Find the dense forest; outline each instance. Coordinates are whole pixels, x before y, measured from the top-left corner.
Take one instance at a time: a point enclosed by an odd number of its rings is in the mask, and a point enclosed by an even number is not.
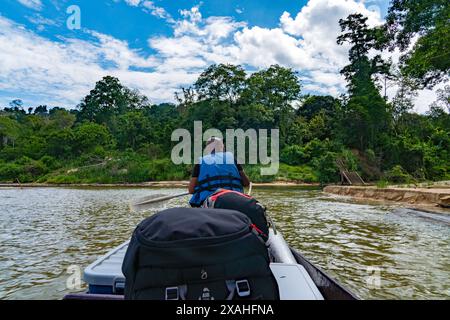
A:
[[[46,106],[30,107],[23,105],[22,100],[14,100],[0,111],[0,181],[9,182],[86,183],[126,183],[159,180],[177,180],[189,178],[190,165],[173,165],[170,159],[171,149],[176,143],[171,141],[171,132],[178,128],[192,129],[194,120],[202,120],[204,130],[212,127],[222,130],[229,128],[278,128],[280,132],[280,169],[277,176],[259,176],[258,165],[246,165],[245,169],[253,181],[284,180],[327,183],[339,181],[336,159],[342,159],[351,170],[358,171],[367,181],[377,181],[381,185],[388,183],[408,183],[450,179],[450,85],[438,91],[438,101],[430,101],[429,110],[425,115],[412,112],[415,97],[418,90],[448,82],[450,66],[450,12],[448,0],[393,0],[385,24],[376,28],[369,28],[365,17],[357,13],[339,21],[342,32],[337,40],[338,44],[350,43],[349,64],[341,72],[347,82],[347,93],[337,97],[304,94],[298,74],[291,69],[276,65],[250,74],[241,66],[225,64],[212,65],[203,72],[191,87],[182,89],[175,94],[177,103],[153,104],[139,92],[126,87],[116,78],[107,76],[96,83],[95,88],[73,109]],[[397,95],[390,101],[382,94],[381,85],[385,80],[398,87]],[[398,49],[403,53],[398,63],[383,59],[381,53]]]

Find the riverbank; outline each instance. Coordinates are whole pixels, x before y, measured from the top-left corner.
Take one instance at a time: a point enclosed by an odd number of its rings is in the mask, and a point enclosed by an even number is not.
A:
[[[45,183],[0,183],[0,188],[36,188],[45,187],[88,188],[187,188],[190,182],[186,180],[184,181],[155,181],[139,183],[131,183],[123,184],[119,183],[113,184],[89,183],[83,184],[76,183],[70,184],[61,183],[57,184]],[[261,183],[253,183],[253,187],[274,187],[307,188],[316,189],[320,188],[320,184],[316,183],[302,183],[278,181],[277,182]]]
[[[395,187],[379,188],[372,186],[343,186],[332,185],[324,187],[324,192],[344,196],[348,196],[353,198],[378,201],[385,201],[399,203],[404,203],[414,207],[426,208],[431,209],[436,208],[440,212],[450,213],[450,209],[443,209],[450,207],[450,188],[407,188]]]

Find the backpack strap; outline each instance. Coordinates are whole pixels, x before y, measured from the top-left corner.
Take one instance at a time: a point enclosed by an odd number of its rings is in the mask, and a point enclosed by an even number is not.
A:
[[[186,300],[187,292],[187,285],[180,285],[182,286],[169,287],[165,289],[165,300]]]
[[[232,190],[224,189],[219,189],[218,191],[213,194],[210,198],[212,199],[210,200],[215,202],[220,196],[221,196],[225,194],[232,193],[234,193],[240,196],[250,199],[252,199],[252,197],[241,192],[236,191]]]
[[[240,297],[242,298],[249,297],[251,293],[249,281],[244,279],[242,280],[236,280],[238,281],[232,280],[227,280],[226,283],[228,291],[230,292],[226,299],[227,300],[233,300],[236,294]]]
[[[229,293],[225,300],[233,300],[237,293],[238,297],[244,298],[250,296],[251,292],[250,287],[248,280],[242,279],[244,280],[226,280],[226,286]],[[165,300],[186,300],[187,292],[187,285],[180,285],[182,286],[167,287],[165,290]]]

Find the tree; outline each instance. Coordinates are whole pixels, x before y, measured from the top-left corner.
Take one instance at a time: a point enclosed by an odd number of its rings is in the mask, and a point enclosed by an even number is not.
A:
[[[15,143],[19,136],[20,136],[21,128],[20,124],[17,121],[6,116],[0,116],[0,146],[3,147],[7,145],[11,145],[13,148],[15,145]]]
[[[243,102],[260,103],[275,111],[280,111],[286,107],[290,107],[292,103],[300,98],[301,88],[300,82],[296,74],[292,69],[279,66],[280,65],[273,65],[266,69],[252,74],[247,81],[248,84],[244,93],[243,94]]]
[[[151,125],[149,119],[145,115],[143,111],[139,110],[140,111],[131,111],[119,116],[117,119],[117,130],[116,134],[118,146],[123,149],[130,148],[135,150],[141,145],[146,142],[150,142],[151,138]]]
[[[39,106],[35,108],[34,113],[36,115],[46,115],[48,114],[48,110],[46,105],[39,105]]]
[[[53,126],[61,130],[61,129],[70,128],[74,125],[76,118],[77,117],[73,114],[64,109],[51,109],[49,113],[51,122],[52,121]]]
[[[314,96],[307,96],[303,103],[297,110],[297,115],[305,117],[307,120],[311,120],[314,116],[321,112],[327,115],[332,116],[337,113],[340,106],[339,100],[331,96],[318,96],[312,95]]]
[[[9,113],[15,117],[15,119],[19,120],[19,121],[23,119],[26,114],[26,112],[23,108],[23,101],[19,99],[15,99],[9,103],[10,108],[4,108],[4,111],[8,113]]]
[[[229,64],[221,64],[217,65],[213,64],[204,71],[193,85],[199,100],[208,100],[212,99],[219,100],[224,100],[233,103],[238,100],[245,84],[246,74],[242,67]]]
[[[176,105],[169,103],[163,103],[158,105],[154,105],[149,108],[145,109],[146,115],[151,122],[152,126],[152,142],[161,145],[164,150],[169,151],[170,149],[170,144],[167,143],[167,137],[170,137],[173,131],[180,126],[181,121],[181,117],[178,109]]]
[[[85,122],[80,125],[74,129],[74,149],[77,154],[87,153],[93,151],[95,147],[99,146],[104,147],[109,147],[112,143],[112,138],[109,131],[105,126],[90,122]]]
[[[78,120],[81,121],[86,120],[95,122],[101,124],[106,124],[112,127],[114,117],[125,113],[132,110],[140,109],[149,105],[148,99],[144,96],[140,95],[138,91],[133,91],[122,85],[118,79],[110,76],[103,77],[103,79],[96,83],[95,87],[82,101],[78,107],[79,109]]]
[[[402,78],[399,83],[399,87],[395,96],[392,101],[392,108],[393,116],[394,120],[398,120],[401,115],[413,109],[414,105],[414,100],[418,94],[417,92],[411,85],[408,81],[408,79]]]
[[[50,133],[47,138],[47,142],[46,147],[47,154],[57,158],[66,159],[70,159],[73,155],[74,149],[76,144],[81,145],[81,143],[76,141],[74,133],[70,128],[61,128],[60,130],[56,130]]]
[[[450,26],[449,22],[450,12],[450,6],[447,0],[392,0],[387,16],[386,23],[387,38],[389,39],[390,49],[399,48],[404,54],[401,59],[401,68],[402,72],[405,76],[413,78],[421,87],[433,87],[438,83],[445,81],[448,77],[450,66]],[[417,42],[413,43],[413,41],[417,36]],[[409,48],[412,43],[413,47],[410,51]]]
[[[446,85],[443,89],[438,89],[437,92],[437,99],[434,103],[433,101],[432,107],[439,107],[443,109],[447,109],[447,112],[450,113],[450,85]]]
[[[250,128],[257,129],[265,129],[272,128],[274,124],[274,111],[262,104],[255,102],[244,104],[240,105],[237,112],[237,119],[239,128],[246,130]]]
[[[16,100],[12,100],[9,104],[12,109],[21,109],[23,106],[23,101],[20,99],[14,99]]]
[[[377,48],[377,34],[373,29],[369,29],[367,23],[367,18],[359,14],[352,14],[346,19],[341,19],[339,22],[343,33],[338,38],[337,43],[342,44],[348,41],[352,46],[349,51],[349,56],[350,64],[344,68],[341,72],[345,77],[348,83],[349,98],[347,103],[344,107],[344,113],[342,125],[347,141],[351,146],[356,147],[363,151],[368,148],[374,148],[379,142],[379,138],[389,129],[389,118],[388,107],[385,101],[380,94],[379,89],[375,84],[374,79],[377,74],[389,72],[390,66],[383,61],[380,55],[376,55],[373,59],[368,58],[369,50]]]
[[[292,104],[296,101],[300,99],[301,87],[300,82],[296,74],[292,69],[279,66],[280,65],[271,65],[268,69],[257,72],[251,75],[247,81],[247,86],[242,95],[241,104],[259,104],[266,107],[268,110],[272,111],[274,116],[273,123],[280,131],[280,142],[282,146],[287,141],[288,135],[288,130],[295,118],[295,114]]]
[[[232,105],[227,101],[214,100],[207,100],[199,101],[189,106],[183,116],[181,126],[193,132],[193,127],[194,121],[202,121],[203,129],[215,128],[223,131],[230,128],[234,128],[238,126],[238,122],[236,118],[238,114],[234,108],[234,104]]]
[[[343,33],[337,37],[337,44],[341,45],[346,42],[353,44],[349,51],[349,57],[351,61],[356,61],[364,58],[368,53],[370,49],[374,48],[377,43],[377,39],[376,35],[373,30],[369,29],[366,23],[368,19],[361,14],[351,14],[345,19],[340,19],[339,24]]]

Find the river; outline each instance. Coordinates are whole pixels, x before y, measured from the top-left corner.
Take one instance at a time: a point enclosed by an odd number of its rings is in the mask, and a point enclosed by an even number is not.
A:
[[[284,189],[279,188],[261,189],[254,188],[254,195],[269,207],[269,213],[290,244],[360,297],[364,299],[450,299],[450,224],[411,214],[397,206],[361,203],[338,197],[327,195],[318,190]],[[128,239],[136,224],[153,212],[130,213],[128,204],[133,199],[153,194],[179,194],[182,189],[125,189],[31,188],[1,188],[0,196],[0,299],[61,299],[65,293],[78,291],[70,280],[74,270],[80,270],[113,247]],[[186,198],[169,201],[165,206],[185,206]],[[84,283],[81,290],[85,290]]]

